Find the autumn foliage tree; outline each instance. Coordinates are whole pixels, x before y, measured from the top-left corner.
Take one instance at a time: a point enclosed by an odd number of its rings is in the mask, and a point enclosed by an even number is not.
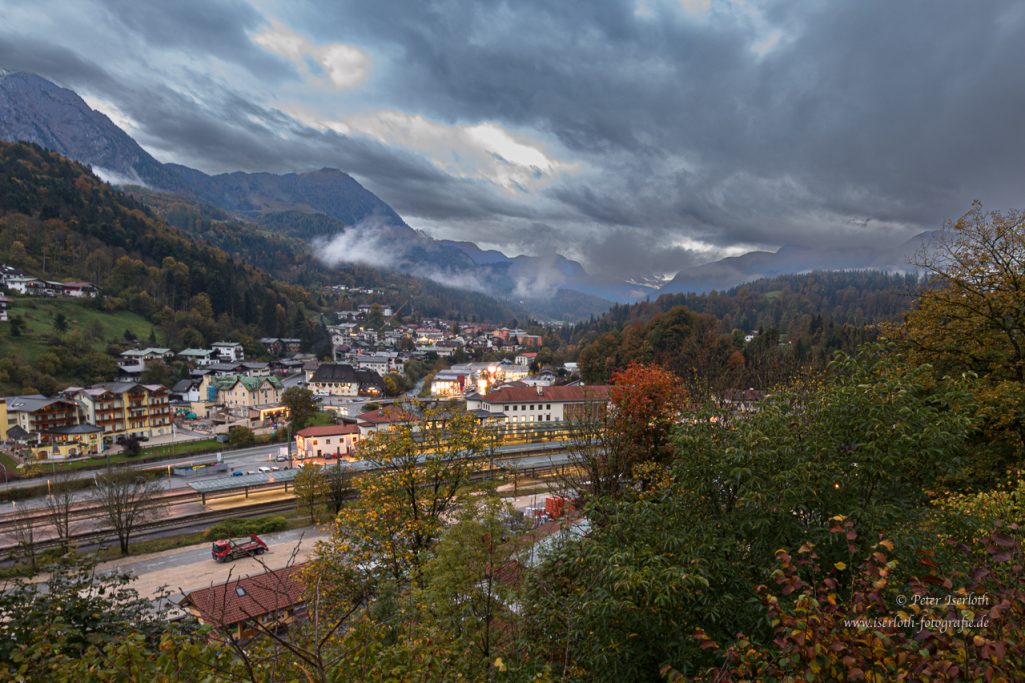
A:
[[[571,454],[575,469],[563,482],[566,487],[586,494],[590,497],[617,496],[635,483],[649,479],[672,461],[675,453],[672,432],[688,404],[688,395],[679,377],[658,365],[632,363],[624,370],[613,373],[607,405],[597,400],[590,402],[581,416],[570,421],[575,445]]]
[[[902,580],[900,563],[894,558],[894,543],[886,539],[860,546],[853,522],[840,516],[832,519],[832,534],[854,559],[850,563],[838,561],[824,567],[814,543],[804,543],[795,555],[785,550],[776,551],[775,589],[761,587],[762,600],[774,632],[768,644],[741,635],[727,647],[723,664],[707,674],[719,681],[777,680],[838,680],[861,681],[904,680],[1019,680],[1025,667],[1025,566],[1015,524],[1006,531],[996,530],[972,545],[947,540],[967,561],[963,567],[941,566],[923,549],[910,577]],[[692,633],[703,649],[716,649],[720,646],[699,628]],[[678,672],[667,666],[662,672],[668,681],[686,680]]]
[[[1014,210],[1004,213],[983,211],[981,203],[975,201],[971,210],[940,234],[917,260],[917,265],[930,273],[937,286],[923,292],[898,333],[915,362],[932,364],[940,373],[974,373],[982,379],[977,394],[984,401],[983,414],[988,418],[989,434],[992,438],[1011,442],[1016,460],[1025,455],[1025,212]]]
[[[649,462],[665,465],[671,461],[675,453],[675,447],[672,440],[672,431],[688,403],[687,394],[679,377],[659,365],[631,363],[627,368],[612,375],[612,386],[609,393],[610,407],[607,424],[616,436],[617,446],[623,454],[624,460],[632,465]]]
[[[373,572],[400,581],[417,574],[427,554],[440,536],[445,520],[456,504],[456,496],[471,484],[471,476],[480,466],[494,444],[492,434],[469,413],[442,409],[425,409],[415,414],[409,409],[410,420],[375,434],[360,443],[360,456],[374,464],[374,470],[354,481],[358,498],[339,512],[332,541],[323,547],[325,559],[371,568]]]

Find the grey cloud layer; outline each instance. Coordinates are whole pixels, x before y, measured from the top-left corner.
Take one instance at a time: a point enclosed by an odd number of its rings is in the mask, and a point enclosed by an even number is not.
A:
[[[447,237],[506,245],[530,253],[561,243],[605,274],[633,275],[647,268],[665,271],[709,257],[670,245],[692,237],[715,245],[864,244],[895,242],[959,214],[976,196],[994,208],[1022,205],[1024,141],[1020,114],[1025,108],[1025,6],[1012,2],[749,3],[757,12],[715,1],[709,16],[688,16],[677,2],[646,2],[652,16],[638,16],[634,2],[352,2],[329,3],[187,2],[159,11],[129,2],[106,2],[93,36],[33,33],[34,26],[10,25],[0,36],[0,64],[39,71],[72,87],[98,92],[138,123],[140,142],[206,170],[301,170],[329,164],[354,173],[406,217]],[[419,154],[366,138],[309,128],[268,103],[302,97],[302,76],[293,65],[254,44],[248,36],[269,22],[262,10],[313,41],[352,43],[373,54],[376,68],[364,88],[337,95],[310,92],[309,102],[321,111],[391,109],[450,124],[490,121],[537,134],[582,168],[538,189],[506,192],[482,180],[452,177]],[[779,30],[777,47],[759,57],[753,46]],[[163,66],[169,55],[183,56],[175,68]]]

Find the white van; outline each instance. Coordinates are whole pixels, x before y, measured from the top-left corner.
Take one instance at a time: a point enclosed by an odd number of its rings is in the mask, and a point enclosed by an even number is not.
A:
[[[264,466],[258,468],[259,473],[269,473],[272,471],[270,467]]]

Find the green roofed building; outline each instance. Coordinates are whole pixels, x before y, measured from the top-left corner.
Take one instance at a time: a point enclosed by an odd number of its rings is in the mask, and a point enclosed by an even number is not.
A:
[[[201,396],[211,404],[224,406],[230,409],[245,408],[255,408],[280,404],[281,396],[284,388],[279,378],[273,376],[261,377],[252,377],[240,375],[230,375],[219,377],[206,375],[200,390]]]

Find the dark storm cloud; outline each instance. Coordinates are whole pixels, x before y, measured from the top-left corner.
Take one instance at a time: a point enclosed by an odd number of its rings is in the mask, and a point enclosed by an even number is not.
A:
[[[598,223],[700,231],[717,236],[716,242],[755,241],[768,244],[814,237],[822,220],[866,219],[931,228],[979,195],[998,205],[1017,202],[1022,179],[1017,167],[1025,146],[1018,121],[1025,94],[1025,42],[1021,41],[1022,7],[1012,3],[784,3],[765,10],[766,31],[781,30],[779,46],[760,58],[751,48],[758,38],[742,15],[691,21],[670,7],[653,20],[634,18],[631,3],[517,3],[514,13],[506,3],[424,4],[400,13],[387,3],[342,5],[336,12],[356,23],[358,31],[401,48],[403,69],[393,90],[408,108],[450,117],[491,118],[550,131],[570,149],[605,164],[592,185],[559,186],[553,194]],[[695,172],[651,178],[662,200],[639,203],[625,190],[645,179],[648,163],[658,166],[678,155],[694,161]],[[707,226],[692,224],[690,216],[700,215]]]
[[[134,0],[102,0],[101,4],[106,11],[106,19],[152,48],[184,49],[205,57],[215,57],[244,65],[262,78],[295,78],[295,69],[279,58],[266,52],[252,42],[248,34],[261,28],[267,20],[251,5],[243,0],[177,0],[165,3],[151,3]]]
[[[601,272],[625,274],[672,269],[714,256],[677,247],[689,237],[715,246],[804,244],[881,245],[939,225],[980,198],[994,209],[1022,204],[1024,141],[1020,120],[1025,107],[1025,4],[987,0],[971,3],[899,2],[714,2],[706,15],[689,15],[676,0],[633,2],[463,1],[259,3],[191,1],[168,7],[110,0],[102,22],[127,35],[124,44],[110,43],[117,67],[102,59],[109,35],[89,54],[87,40],[10,28],[0,41],[0,60],[102,94],[136,122],[141,142],[206,170],[303,170],[328,164],[353,173],[404,215],[446,230],[446,236],[519,246],[525,251],[560,240]],[[534,134],[559,161],[577,165],[573,173],[553,173],[534,186],[514,179],[504,190],[482,178],[458,177],[442,170],[426,155],[355,133],[346,135],[308,126],[279,110],[279,102],[304,102],[321,117],[345,120],[345,111],[393,110],[450,126],[488,122]],[[252,35],[277,21],[314,44],[346,43],[371,53],[374,66],[366,85],[344,93],[326,93],[303,82],[325,72],[308,54],[304,68],[254,43]],[[205,63],[212,58],[253,75],[251,82],[237,82]],[[172,50],[191,57],[188,66],[164,70],[161,60]],[[125,45],[151,47],[135,56]],[[550,226],[557,238],[533,226]]]

